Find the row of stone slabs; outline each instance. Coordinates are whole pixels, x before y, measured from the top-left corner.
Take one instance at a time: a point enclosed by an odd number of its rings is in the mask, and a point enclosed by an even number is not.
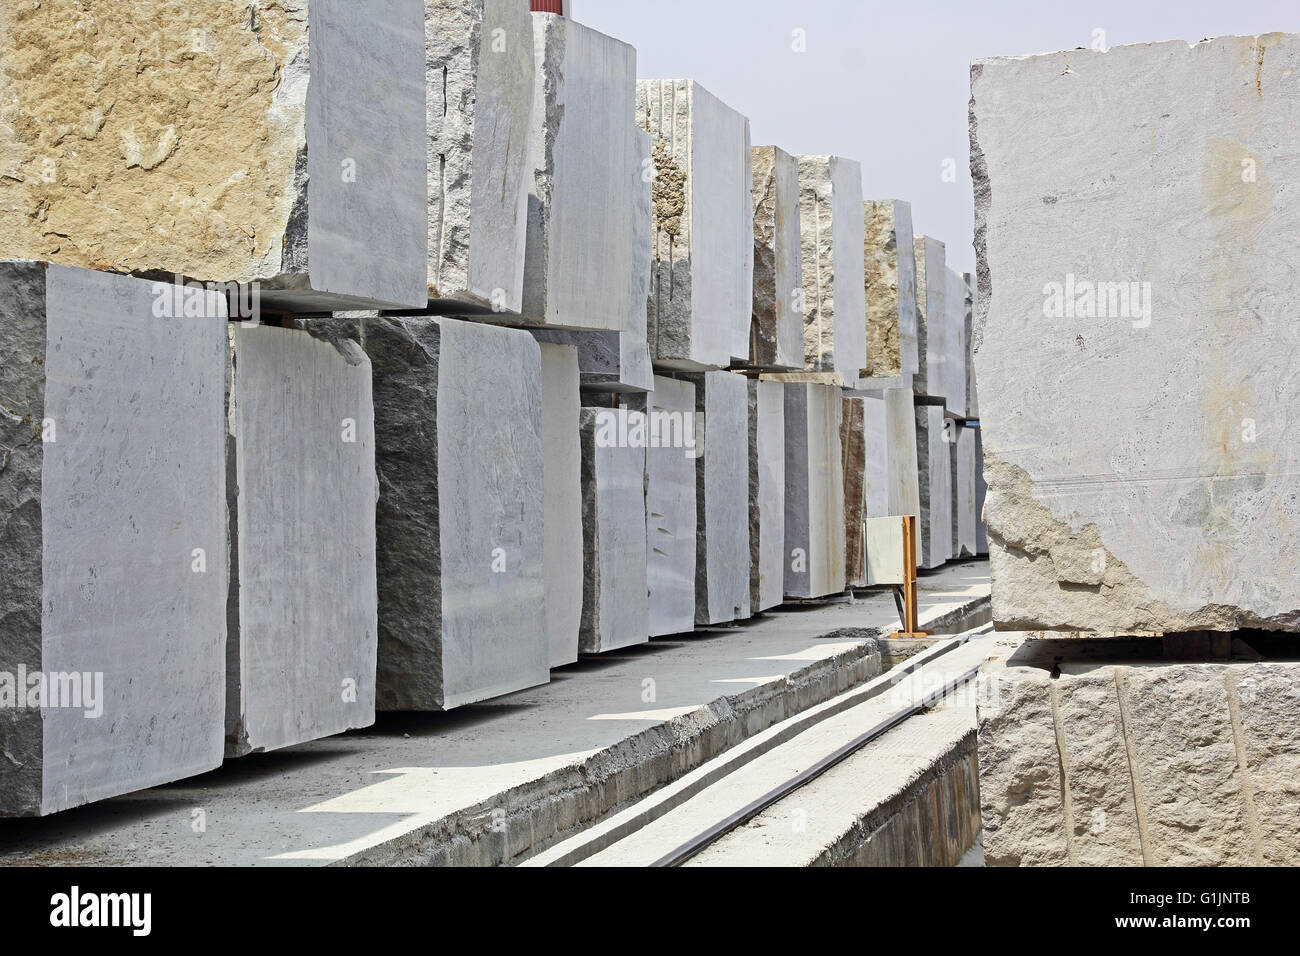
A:
[[[655,366],[696,371],[736,364],[832,373],[849,386],[865,372],[878,378],[909,374],[925,387],[927,327],[924,305],[944,299],[925,288],[942,269],[942,245],[929,242],[920,264],[913,260],[910,212],[904,202],[863,203],[860,164],[837,156],[791,156],[772,146],[751,149],[749,120],[690,79],[637,80],[635,48],[565,17],[530,13],[527,0],[395,0],[379,9],[311,2],[294,17],[276,9],[243,19],[213,12],[200,33],[176,23],[177,37],[157,48],[193,50],[185,60],[145,57],[138,70],[108,71],[94,84],[66,84],[58,71],[9,70],[16,85],[3,128],[36,131],[9,152],[18,158],[0,220],[4,256],[136,274],[174,274],[205,282],[257,282],[264,304],[297,313],[369,308],[434,311],[550,330],[584,330],[594,384],[648,391]],[[48,5],[24,15],[22,26],[0,37],[0,64],[42,44],[57,49],[65,25]],[[165,89],[187,89],[184,136],[123,104],[152,103]],[[87,114],[109,117],[74,157],[51,130],[79,127]],[[64,165],[88,171],[106,214],[86,206],[82,178],[58,173]],[[232,92],[220,65],[246,61],[252,87]],[[132,22],[103,23],[105,42],[131,41]],[[135,6],[144,18],[164,0],[140,0]],[[150,95],[140,96],[140,71],[151,77]]]
[[[548,681],[548,669],[590,654],[749,616],[791,597],[815,597],[845,590],[847,575],[843,440],[845,400],[837,386],[752,380],[723,371],[656,378],[656,391],[612,407],[582,407],[576,349],[537,341],[526,332],[438,317],[318,318],[287,329],[227,322],[225,298],[205,292],[184,318],[167,314],[171,285],[39,263],[0,264],[0,351],[14,358],[1,369],[0,466],[0,748],[0,815],[43,814],[202,772],[229,756],[273,749],[371,724],[376,709],[447,709]],[[910,448],[911,390],[846,400],[863,408],[861,436]],[[884,453],[896,474],[877,475],[863,513],[902,511],[918,490],[914,457]],[[880,450],[847,460],[852,470],[880,457]]]

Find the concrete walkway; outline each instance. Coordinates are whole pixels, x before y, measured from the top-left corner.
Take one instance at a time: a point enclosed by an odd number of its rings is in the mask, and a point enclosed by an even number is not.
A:
[[[898,628],[892,595],[876,593],[855,602],[781,607],[736,627],[708,629],[585,660],[554,672],[550,684],[448,713],[382,714],[373,728],[275,752],[244,757],[204,776],[36,820],[0,820],[0,864],[195,865],[317,865],[338,863],[426,861],[419,848],[437,838],[467,844],[455,831],[472,823],[496,831],[493,818],[516,819],[522,800],[543,801],[567,772],[580,786],[593,777],[590,767],[617,749],[625,764],[646,731],[668,727],[679,742],[685,726],[731,712],[730,701],[742,695],[789,690],[806,671],[852,665],[855,650],[872,631]],[[988,598],[987,562],[954,563],[921,579],[920,607],[923,624],[961,615]],[[514,826],[503,857],[514,858],[530,837]],[[468,852],[442,861],[465,862],[479,858]],[[625,794],[601,794],[606,805],[622,800]]]

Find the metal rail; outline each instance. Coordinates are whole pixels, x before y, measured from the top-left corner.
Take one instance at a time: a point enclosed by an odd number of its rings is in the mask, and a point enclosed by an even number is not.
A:
[[[669,867],[678,866],[695,856],[727,834],[739,828],[765,810],[822,775],[853,754],[911,717],[928,710],[957,688],[973,680],[980,670],[978,665],[907,708],[893,715],[740,810],[708,828],[698,835],[652,863],[651,867]]]

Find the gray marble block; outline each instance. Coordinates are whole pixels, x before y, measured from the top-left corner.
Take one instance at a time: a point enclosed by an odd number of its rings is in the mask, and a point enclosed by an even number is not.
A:
[[[785,424],[785,551],[784,590],[788,598],[813,598],[842,592],[845,588],[845,503],[840,435],[842,404],[839,387],[806,383],[784,383]]]
[[[917,313],[918,367],[913,380],[913,390],[918,395],[930,395],[943,386],[945,372],[943,366],[945,356],[942,333],[947,317],[947,284],[946,251],[943,243],[927,236],[919,235],[914,238],[917,290]]]
[[[635,299],[641,306],[627,315],[625,327],[621,331],[530,329],[537,340],[573,345],[577,347],[582,389],[590,391],[624,393],[643,393],[653,390],[654,377],[647,340],[645,306],[649,295],[652,239],[651,214],[651,181],[639,178],[629,186],[636,201],[635,228],[635,255],[631,266]],[[640,170],[651,155],[649,135],[640,129],[633,129]]]
[[[355,338],[364,347],[373,367],[377,469],[380,485],[376,530],[379,605],[378,710],[447,710],[549,681],[549,640],[545,602],[544,541],[544,470],[542,439],[542,377],[539,345],[526,332],[442,317],[387,317],[304,320],[301,324],[323,336]]]
[[[946,318],[943,337],[943,381],[938,394],[943,397],[948,411],[961,418],[967,417],[968,382],[967,378],[971,355],[966,327],[966,285],[963,275],[947,268],[947,283],[945,303]]]
[[[550,668],[554,668],[577,661],[583,590],[581,459],[579,420],[581,406],[577,349],[568,345],[541,343],[542,437],[544,497],[543,504],[544,535],[543,550],[547,624]]]
[[[864,203],[865,271],[865,298],[867,325],[867,376],[873,378],[890,378],[896,376],[918,374],[917,331],[917,279],[910,203],[897,200],[869,200]]]
[[[867,366],[867,346],[865,289],[865,247],[861,165],[857,161],[835,156],[806,156],[798,156],[801,205],[801,249],[805,306],[803,313],[804,339],[804,369],[810,371],[842,373],[846,385],[853,386]]]
[[[227,323],[225,299],[203,292],[189,317],[157,314],[170,286],[40,262],[0,262],[0,527],[0,816],[40,816],[202,773],[222,763],[228,560],[223,404]]]
[[[865,397],[845,396],[842,400],[841,441],[845,514],[845,536],[846,546],[845,569],[847,587],[865,587],[867,583],[865,536],[865,489],[867,442],[865,432],[864,410]]]
[[[231,562],[226,685],[226,755],[231,756],[273,750],[373,724],[375,714],[377,618],[375,509],[377,498],[371,363],[355,340],[342,338],[331,344],[301,330],[230,324],[230,371],[228,383],[227,491],[231,534]]]
[[[753,303],[750,327],[749,362],[756,367],[770,369],[799,369],[803,367],[802,316],[799,310],[804,298],[801,250],[799,173],[797,159],[775,146],[752,147],[753,181],[752,185],[754,260]]]
[[[784,385],[780,382],[749,380],[748,385],[750,584],[750,610],[754,614],[780,604],[783,600],[785,539],[785,418]]]
[[[891,510],[890,495],[895,473],[901,466],[896,460],[899,453],[891,441],[889,406],[883,394],[863,396],[864,470],[863,484],[864,518],[885,517],[899,512]]]
[[[635,121],[636,51],[632,46],[553,13],[532,13],[536,66],[531,145],[532,180],[530,185],[522,321],[541,326],[621,331],[645,322],[646,298],[638,268],[644,228],[637,218],[649,214],[641,199],[650,184],[643,177],[643,153]]]
[[[976,520],[977,512],[976,487],[976,451],[977,429],[962,427],[951,432],[955,439],[950,445],[952,503],[952,554],[954,558],[974,557],[978,552]]]
[[[628,429],[619,423],[635,419],[626,409],[584,407],[580,414],[582,465],[584,573],[580,646],[582,653],[600,653],[649,641],[645,486],[646,447],[629,438]]]
[[[748,360],[753,277],[752,170],[749,121],[691,79],[642,79],[637,82],[637,122],[651,135],[654,176],[654,248],[647,337],[655,365],[695,371],[726,366],[734,359]]]
[[[888,515],[920,515],[917,425],[912,387],[908,381],[902,386],[884,390],[882,394],[885,402],[889,435],[888,442],[889,454]]]
[[[943,407],[936,405],[918,405],[915,409],[919,496],[918,538],[921,550],[918,566],[925,569],[938,568],[952,557],[952,489],[950,450]]]
[[[982,428],[975,429],[976,439],[976,537],[977,542],[976,553],[980,555],[987,555],[989,551],[988,536],[984,513],[988,487],[985,478]]]
[[[697,514],[696,451],[701,448],[696,433],[696,385],[686,381],[656,375],[654,393],[628,401],[630,406],[648,414],[646,426],[646,551],[649,605],[649,635],[653,637],[692,631],[695,615]]]
[[[1188,43],[1179,41],[976,61],[972,66],[971,135],[980,289],[974,333],[984,447],[994,620],[1007,628],[1117,632],[1264,629],[1300,632],[1300,443],[1296,442],[1300,355],[1300,160],[1295,133],[1300,104],[1300,34],[1274,33]]]
[[[697,519],[696,550],[696,624],[706,626],[750,617],[750,577],[748,431],[748,396],[746,378],[735,373],[720,371],[694,375],[697,421],[703,433],[703,446],[695,460]]]
[[[427,89],[427,163],[428,298],[431,310],[490,318],[517,314],[522,307],[529,190],[531,171],[535,62],[533,26],[528,0],[424,0]]]

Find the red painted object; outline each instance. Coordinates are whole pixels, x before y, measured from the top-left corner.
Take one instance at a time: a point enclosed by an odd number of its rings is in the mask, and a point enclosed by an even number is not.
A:
[[[563,0],[531,0],[531,10],[534,12],[542,12],[558,14],[563,14]]]

